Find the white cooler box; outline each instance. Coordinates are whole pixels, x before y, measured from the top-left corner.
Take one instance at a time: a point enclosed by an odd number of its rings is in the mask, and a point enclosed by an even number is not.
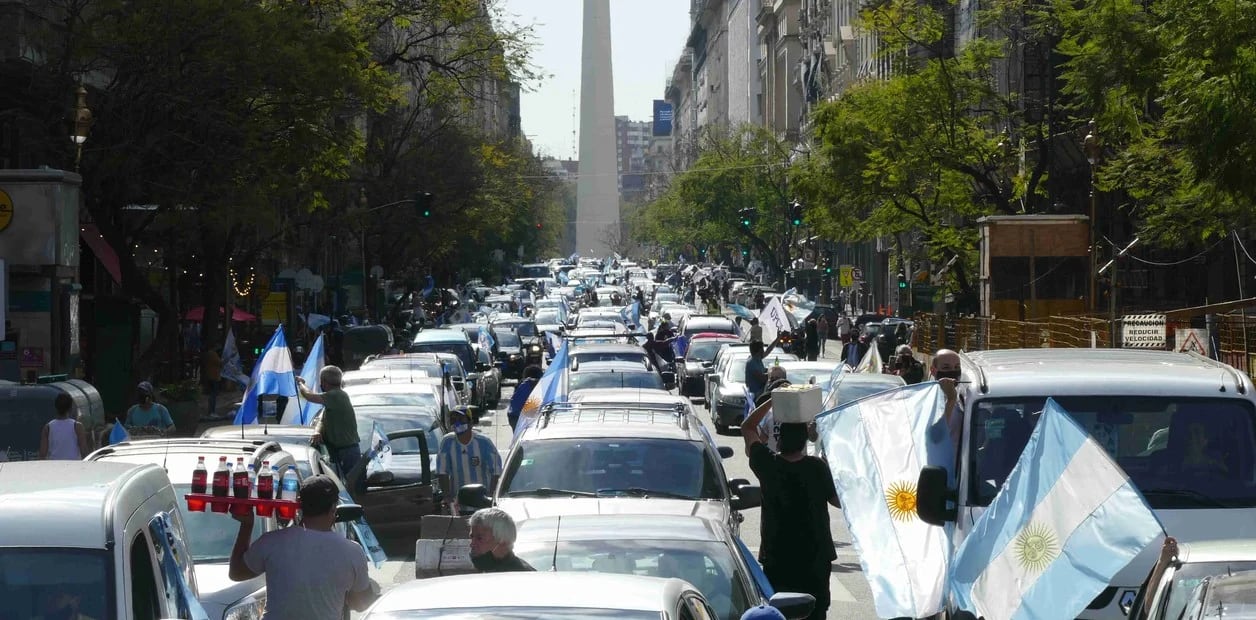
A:
[[[415,570],[417,579],[453,575],[469,574],[477,572],[471,562],[468,518],[439,515],[428,515],[421,518],[421,538],[416,541]]]
[[[772,391],[772,413],[775,423],[809,423],[820,413],[822,405],[822,388],[812,384],[804,384],[781,387]]]

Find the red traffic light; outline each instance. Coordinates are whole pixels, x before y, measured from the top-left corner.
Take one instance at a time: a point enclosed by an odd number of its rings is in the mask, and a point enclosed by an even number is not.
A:
[[[536,229],[539,230],[543,229],[543,224],[539,222],[535,224]]]

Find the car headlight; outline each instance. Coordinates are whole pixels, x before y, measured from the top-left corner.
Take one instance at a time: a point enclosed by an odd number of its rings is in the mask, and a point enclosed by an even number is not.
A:
[[[721,395],[718,400],[722,403],[725,403],[731,405],[745,405],[745,400],[744,396],[736,395]]]
[[[223,620],[261,620],[264,614],[266,606],[266,592],[262,590],[239,600],[228,608],[224,613]]]
[[[534,352],[539,352],[540,350],[540,346],[538,345],[532,345],[531,347],[531,351]]]

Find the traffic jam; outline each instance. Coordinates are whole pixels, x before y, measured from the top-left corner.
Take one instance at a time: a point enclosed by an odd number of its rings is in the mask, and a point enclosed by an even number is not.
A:
[[[398,298],[398,320],[323,331],[307,352],[289,346],[282,325],[256,358],[232,418],[181,438],[117,422],[84,459],[0,462],[0,618],[183,618],[241,620],[265,618],[736,619],[747,618],[1256,618],[1256,386],[1240,371],[1202,356],[1162,351],[1040,348],[970,352],[913,350],[913,322],[845,305],[824,305],[717,264],[649,264],[574,256],[526,266],[500,286],[473,281]],[[57,417],[72,416],[73,403],[56,398]]]

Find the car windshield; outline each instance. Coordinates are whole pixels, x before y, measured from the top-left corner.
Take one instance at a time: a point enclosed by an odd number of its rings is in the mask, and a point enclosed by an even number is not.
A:
[[[533,337],[537,335],[535,324],[528,322],[521,322],[509,324],[509,328],[516,332],[519,337]]]
[[[446,343],[419,343],[410,345],[410,352],[415,353],[451,353],[457,356],[464,367],[474,367],[473,353],[469,344],[457,342],[450,342]]]
[[[354,407],[385,406],[395,406],[425,408],[438,408],[439,404],[436,395],[431,392],[424,392],[409,391],[405,392],[383,393],[359,393],[349,392],[350,400]]]
[[[430,454],[435,454],[441,435],[434,418],[424,415],[411,416],[391,414],[374,415],[367,409],[357,409],[356,415],[360,449],[364,455],[370,450],[373,425],[377,422],[385,435],[392,432],[414,429],[425,429],[424,437]],[[393,454],[421,454],[421,448],[416,437],[407,437],[389,441]]]
[[[535,321],[539,324],[557,324],[562,322],[560,310],[544,309],[538,311],[534,316]]]
[[[813,378],[816,384],[823,384],[828,382],[833,369],[814,366],[806,366],[804,367],[786,367],[786,378],[792,384],[799,385],[811,383]]]
[[[707,599],[720,620],[738,620],[749,605],[744,585],[746,580],[728,545],[716,541],[637,540],[612,539],[568,541],[559,543],[536,541],[515,543],[515,553],[539,571],[555,570],[561,572],[598,572],[681,579],[693,584]]]
[[[394,370],[420,373],[424,373],[428,376],[440,376],[440,365],[433,361],[388,360],[374,360],[363,364],[360,368],[373,370],[378,369]]]
[[[644,351],[626,351],[607,350],[603,351],[583,351],[572,354],[572,358],[579,364],[594,362],[613,362],[617,361],[644,364],[647,357]]]
[[[370,617],[382,620],[546,620],[552,619],[567,620],[659,620],[661,614],[656,611],[622,610],[616,609],[560,607],[478,607],[414,610],[372,613]]]
[[[725,340],[701,340],[690,343],[684,359],[692,361],[712,361],[720,348],[729,342]]]
[[[1235,399],[1122,396],[1057,397],[1057,402],[1115,459],[1155,509],[1256,507],[1256,421],[1251,403]],[[970,494],[978,505],[988,505],[1017,461],[1044,405],[1045,397],[984,399],[974,404],[971,431],[973,450],[969,452]]]
[[[1193,591],[1206,578],[1211,576],[1231,574],[1241,571],[1256,570],[1256,561],[1236,562],[1202,562],[1185,564],[1175,571],[1163,606],[1165,613],[1161,614],[1160,618],[1173,619],[1179,618],[1192,598]]]
[[[684,498],[723,499],[724,495],[715,467],[706,456],[704,444],[699,441],[625,438],[532,439],[514,450],[502,484],[502,495],[525,494],[545,489],[595,493],[609,491],[615,494],[627,489],[641,489]]]
[[[603,371],[578,372],[569,374],[568,390],[573,391],[581,389],[612,388],[656,389],[661,390],[665,389],[662,379],[657,372],[645,370],[641,371],[613,371],[609,372]]]
[[[224,563],[229,561],[236,536],[241,528],[231,519],[224,519],[223,515],[210,512],[199,512],[187,511],[183,514],[189,549],[196,563]],[[177,498],[192,492],[190,485],[175,484],[174,489]],[[255,526],[251,539],[256,540],[268,528]]]
[[[494,337],[496,338],[498,347],[505,347],[518,348],[522,346],[521,340],[515,332],[505,329],[494,330]]]
[[[737,334],[737,327],[732,322],[727,320],[719,321],[712,321],[704,320],[702,321],[691,321],[687,322],[683,331],[684,335],[690,335],[700,333],[718,333]]]
[[[56,612],[76,602],[80,618],[111,619],[116,617],[112,602],[113,594],[108,566],[109,554],[102,550],[89,550],[46,548],[0,548],[0,618],[72,617],[68,615],[56,616]],[[235,522],[216,515],[228,527]],[[232,531],[238,531],[238,527],[231,527]]]

